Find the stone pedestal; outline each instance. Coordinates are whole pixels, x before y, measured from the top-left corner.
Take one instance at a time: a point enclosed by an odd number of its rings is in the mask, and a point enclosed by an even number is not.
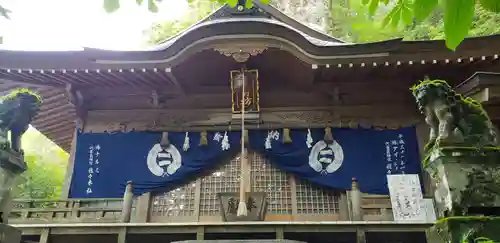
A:
[[[500,242],[500,217],[490,217],[470,216],[466,217],[462,216],[463,217],[451,217],[440,220],[436,224],[431,230],[430,234],[432,234],[434,241],[433,242],[453,243],[474,242],[482,242],[487,243]]]
[[[21,241],[21,231],[18,229],[4,224],[0,224],[0,242],[3,243],[20,243]]]
[[[9,149],[0,149],[0,223],[6,224],[8,216],[11,210],[11,202],[10,193],[11,189],[15,182],[17,176],[23,172],[27,169],[26,163],[24,161],[23,154],[8,148]]]
[[[500,216],[500,181],[500,152],[496,149],[484,149],[479,152],[475,149],[451,147],[443,147],[431,151],[429,156],[425,162],[426,171],[431,175],[436,186],[435,195],[438,218],[451,216],[472,215],[495,215]]]
[[[22,153],[14,151],[15,150],[9,149],[0,149],[0,167],[5,168],[3,169],[8,170],[16,174],[20,174],[26,171],[27,167]]]

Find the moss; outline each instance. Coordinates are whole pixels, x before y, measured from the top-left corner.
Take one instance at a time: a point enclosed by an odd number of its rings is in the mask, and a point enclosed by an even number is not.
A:
[[[498,243],[498,231],[500,228],[500,217],[474,216],[458,216],[454,217],[448,217],[436,221],[434,228],[437,232],[446,242],[461,243],[475,242],[488,243]]]
[[[5,101],[12,100],[19,96],[26,95],[28,95],[34,97],[36,100],[37,105],[40,105],[42,102],[42,97],[37,93],[29,89],[23,88],[18,88],[20,89],[15,89],[13,90],[8,94],[4,96],[0,97],[1,102],[2,101]]]
[[[430,158],[434,151],[439,150],[439,152],[460,152],[472,154],[476,157],[478,152],[500,152],[500,146],[487,146],[482,148],[478,147],[468,146],[442,146],[444,147],[434,148],[428,152],[424,158],[422,164],[424,169],[428,168],[430,164],[431,163]]]
[[[479,147],[497,144],[496,140],[492,143],[481,144],[484,139],[480,137],[488,130],[492,131],[490,133],[496,137],[496,133],[491,130],[493,126],[487,113],[480,103],[469,97],[464,97],[460,94],[456,93],[446,81],[442,80],[435,80],[425,79],[414,85],[410,89],[414,97],[417,98],[417,102],[420,110],[422,112],[427,103],[430,102],[429,98],[434,99],[440,99],[448,103],[450,111],[456,119],[452,122],[458,124],[464,122],[470,127],[466,128],[456,125],[462,132],[468,131],[464,138],[466,144]],[[437,147],[442,146],[442,141],[430,141],[425,146],[424,151],[429,151]],[[425,98],[421,100],[420,91],[425,94]]]
[[[425,86],[444,86],[448,92],[451,92],[451,95],[457,97],[458,100],[460,100],[465,103],[480,110],[481,111],[481,115],[488,117],[487,113],[486,112],[480,103],[473,99],[469,97],[464,97],[460,94],[456,93],[446,81],[442,80],[434,80],[426,79],[421,81],[417,84],[413,85],[410,89],[413,93],[417,90]]]

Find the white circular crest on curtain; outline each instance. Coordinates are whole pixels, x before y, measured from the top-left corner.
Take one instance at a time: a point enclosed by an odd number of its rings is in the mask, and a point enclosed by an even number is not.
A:
[[[316,143],[312,148],[309,155],[309,164],[311,168],[317,172],[321,172],[323,174],[327,174],[332,173],[336,171],[340,168],[342,164],[344,159],[344,155],[342,147],[340,145],[336,140],[329,144],[322,140]]]
[[[155,144],[151,149],[148,154],[147,159],[147,165],[149,169],[153,175],[158,176],[172,175],[181,167],[182,159],[181,155],[177,148],[172,144],[165,148],[164,148],[159,144]]]

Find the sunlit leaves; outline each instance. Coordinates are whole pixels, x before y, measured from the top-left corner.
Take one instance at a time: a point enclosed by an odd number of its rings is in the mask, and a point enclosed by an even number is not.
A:
[[[227,4],[231,7],[235,7],[237,5],[238,1],[239,0],[226,0]]]
[[[379,4],[379,0],[371,0],[369,6],[369,14],[372,15],[374,14],[377,9]]]
[[[401,22],[406,25],[412,24],[414,19],[421,21],[425,20],[438,6],[442,2],[439,0],[360,0],[366,7],[370,15],[374,14],[381,3],[389,6],[394,1],[394,5],[382,22],[383,26],[391,25],[393,27],[397,27]],[[444,12],[444,30],[447,47],[454,50],[463,40],[466,36],[471,25],[476,8],[475,3],[476,0],[443,0],[442,5]],[[477,0],[484,9],[495,12],[500,12],[500,0]],[[104,7],[108,13],[115,11],[120,7],[119,0],[104,0]],[[238,4],[238,0],[208,0],[210,1],[228,5],[234,7]],[[157,12],[158,8],[156,3],[162,0],[148,0],[148,9],[153,12]],[[244,7],[249,8],[253,7],[253,1],[260,1],[258,0],[247,0]],[[261,3],[268,4],[270,0],[260,0]],[[3,10],[0,6],[0,15],[5,16]],[[140,5],[145,0],[135,0]],[[189,3],[195,0],[188,0]]]
[[[492,11],[498,13],[500,12],[500,0],[479,0],[480,3],[482,7],[490,11]]]
[[[158,12],[158,7],[155,1],[156,0],[148,0],[148,9],[149,11],[154,13]]]
[[[246,1],[245,4],[245,8],[249,9],[253,7],[253,1]]]
[[[401,6],[401,13],[403,21],[404,24],[407,25],[411,24],[413,20],[413,12],[410,6],[410,4],[406,3],[405,5],[404,0]]]
[[[114,12],[120,8],[120,4],[119,0],[104,0],[103,5],[106,12],[110,13]]]
[[[444,5],[444,31],[446,38],[446,46],[450,49],[455,50],[458,45],[463,41],[467,34],[471,26],[474,15],[475,7],[475,0],[445,0]]]
[[[386,26],[390,23],[392,27],[396,28],[399,23],[405,7],[404,6],[404,0],[399,0],[397,3],[386,16],[383,21],[381,25]]]
[[[431,13],[437,6],[438,4],[438,0],[414,0],[413,7],[413,12],[416,18],[416,19],[421,21],[428,17]]]

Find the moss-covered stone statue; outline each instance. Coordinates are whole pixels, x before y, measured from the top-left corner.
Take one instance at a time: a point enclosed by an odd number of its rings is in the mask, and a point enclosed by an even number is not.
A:
[[[0,188],[0,223],[6,223],[8,214],[10,211],[9,203],[10,199],[10,191],[16,176],[26,170],[26,165],[24,161],[23,154],[20,143],[22,134],[28,129],[30,123],[37,113],[42,102],[40,96],[33,92],[27,89],[16,89],[7,95],[0,98]]]
[[[411,88],[419,109],[425,117],[425,121],[430,127],[429,141],[424,150],[426,154],[424,161],[424,167],[435,183],[435,199],[439,220],[436,226],[441,235],[446,237],[445,242],[460,243],[476,242],[480,237],[494,239],[500,242],[500,218],[495,216],[500,216],[500,153],[498,134],[487,114],[479,103],[469,98],[465,98],[458,94],[443,80],[424,80]]]

